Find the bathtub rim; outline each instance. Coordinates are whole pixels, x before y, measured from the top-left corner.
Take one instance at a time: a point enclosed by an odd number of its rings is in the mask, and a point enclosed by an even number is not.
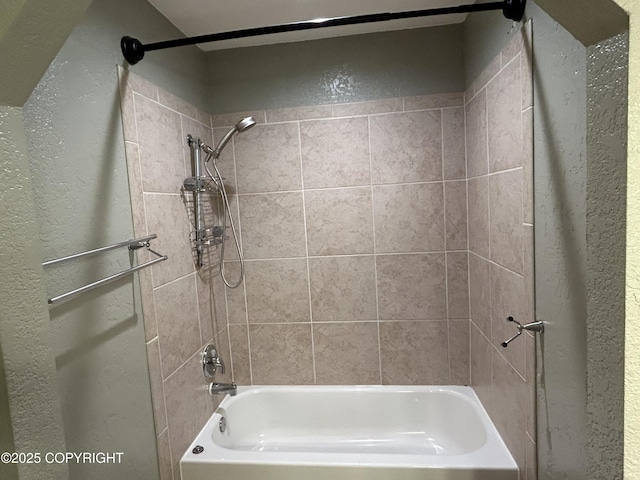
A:
[[[252,386],[239,386],[237,395],[233,397],[226,395],[207,422],[181,457],[179,464],[188,463],[208,463],[222,465],[239,465],[272,466],[370,468],[451,469],[459,470],[490,469],[498,471],[518,471],[518,466],[472,387],[462,386],[437,385],[433,386],[392,385],[254,385]],[[419,392],[442,392],[464,397],[473,404],[487,433],[487,443],[470,454],[452,455],[378,454],[297,452],[260,452],[228,449],[218,445],[212,440],[212,434],[221,417],[220,410],[224,411],[225,405],[247,395],[256,395],[263,391],[360,391]],[[205,452],[198,454],[191,453],[196,444],[205,446]]]

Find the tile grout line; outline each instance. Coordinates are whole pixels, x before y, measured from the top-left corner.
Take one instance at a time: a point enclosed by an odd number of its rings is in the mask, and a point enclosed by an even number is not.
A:
[[[521,237],[522,241],[521,250],[522,268],[523,276],[524,278],[525,268],[524,266],[526,261],[525,254],[526,250],[525,231],[525,204],[529,205],[528,200],[525,200],[525,184],[526,178],[525,165],[525,161],[528,157],[525,153],[524,128],[524,120],[525,116],[520,108],[519,118],[520,144],[520,163],[522,168],[521,179],[521,202],[520,207],[521,221],[518,226],[521,231]],[[522,57],[519,52],[520,60],[519,70],[521,73],[522,63]],[[520,82],[520,91],[522,92],[522,86],[524,82],[521,77]],[[522,94],[521,95],[521,104],[522,102]]]
[[[360,320],[347,319],[341,320],[316,320],[312,322],[308,321],[257,321],[248,324],[257,326],[262,325],[304,325],[313,323],[314,325],[327,324],[345,324],[368,323],[379,322],[375,318]],[[381,319],[379,323],[395,323],[410,322],[417,323],[445,322],[448,320],[443,317],[438,317],[434,318],[417,318]],[[462,321],[466,319],[451,319],[454,321]],[[238,326],[243,326],[243,324],[231,324]]]
[[[309,251],[306,207],[305,190],[302,153],[302,144],[300,122],[297,122],[298,144],[298,148],[300,171],[301,186],[303,217],[303,223],[305,243],[305,255],[307,271],[307,284],[308,290],[309,312],[311,336],[312,371],[313,373],[313,383],[317,384],[316,358],[315,351],[315,344],[313,322],[313,312],[311,290]]]
[[[169,417],[167,405],[167,398],[165,386],[164,371],[162,364],[162,358],[160,346],[160,340],[158,336],[158,359],[159,363],[160,377],[162,396],[163,407],[165,417],[165,421],[167,426],[167,438],[169,442],[170,455],[170,459],[172,458],[171,451],[171,444],[170,439],[171,433],[169,429]],[[167,379],[168,378],[172,375],[168,375]]]
[[[135,97],[136,93],[134,89],[131,86],[127,80],[127,86],[130,90],[131,94],[131,99],[133,110],[134,116],[133,120],[135,137],[135,143],[139,145],[140,138],[139,137],[139,133],[137,115],[137,111]]]
[[[172,377],[181,369],[186,366],[189,362],[199,355],[201,354],[201,348],[199,347],[194,351],[196,352],[191,353],[188,358],[172,371],[167,377],[168,378],[163,379],[163,383],[167,381]]]
[[[486,181],[487,206],[488,238],[488,254],[490,260],[491,258],[491,209],[490,186],[490,181],[489,174],[491,170],[490,165],[489,131],[490,127],[489,118],[488,95],[488,87],[492,80],[503,70],[499,68],[497,73],[490,79],[486,83],[483,87],[485,91],[484,103],[486,128],[484,141],[486,148],[486,164],[487,168]],[[493,406],[494,390],[493,351],[492,348],[490,370],[490,392],[488,409],[492,410]],[[491,320],[493,317],[493,305],[489,299],[489,326],[491,338],[493,338],[493,323]],[[491,270],[489,270],[489,298],[490,300],[492,295],[491,276]],[[492,345],[491,340],[489,340],[489,345]]]
[[[148,191],[142,190],[143,195],[149,195],[166,196],[181,197],[182,199],[182,193],[180,192],[169,193],[167,192],[160,192]]]
[[[432,185],[444,183],[452,183],[458,181],[464,181],[464,178],[458,179],[442,180],[442,179],[427,181],[405,182],[379,183],[380,184],[371,183],[356,185],[349,185],[333,187],[318,187],[305,189],[306,192],[319,192],[341,190],[362,189],[366,189],[372,186],[384,188],[385,187],[391,188],[392,187],[418,185]],[[235,193],[238,197],[255,196],[259,196],[300,193],[301,189],[295,190],[281,190],[275,191],[253,192]],[[491,175],[494,175],[514,170],[521,167],[516,167],[511,169],[492,173]],[[150,192],[144,192],[147,193],[154,193],[170,195],[180,195],[176,193]]]
[[[501,352],[487,337],[484,333],[474,321],[473,324],[480,334],[488,343],[492,351],[492,355],[497,354],[500,358],[504,360],[507,365],[519,376],[522,381],[526,383],[526,380],[518,370]],[[493,361],[491,368],[492,372],[492,378],[491,387],[493,390]]]
[[[231,345],[231,335],[229,327],[230,327],[229,318],[229,309],[227,291],[226,285],[225,287],[223,282],[223,288],[225,303],[225,313],[227,326],[229,333],[230,354],[232,363],[232,376],[235,377],[233,373],[233,362],[232,357],[233,357]]]
[[[133,88],[131,88],[132,95],[131,95],[134,114],[133,122],[136,138],[136,142],[137,158],[134,162],[133,168],[135,169],[137,163],[137,168],[140,180],[140,185],[141,191],[136,193],[140,195],[142,210],[142,215],[144,219],[144,226],[145,234],[149,234],[149,224],[147,214],[147,208],[145,198],[143,179],[143,174],[141,154],[142,149],[139,143],[139,139],[136,102]],[[153,267],[149,271],[149,275],[151,283],[151,288],[153,293]],[[157,329],[157,317],[155,307],[155,300],[153,303],[153,314],[156,321],[156,331]]]
[[[487,258],[487,257],[472,250],[470,250],[469,255],[473,254],[475,256],[489,263],[490,264],[500,268],[508,272],[521,278],[524,278],[524,274],[520,273],[517,272],[508,268],[493,260]]]
[[[377,245],[375,229],[375,217],[374,186],[373,183],[373,157],[371,149],[371,117],[367,115],[368,137],[369,163],[369,174],[370,180],[372,227],[373,247],[374,275],[376,310],[376,319],[378,342],[378,372],[379,382],[382,386],[383,381],[382,374],[382,360],[381,343],[380,320],[379,295],[378,286],[377,257]]]
[[[448,244],[447,229],[447,206],[446,195],[445,172],[445,146],[444,123],[444,113],[442,109],[440,110],[441,148],[441,162],[443,206],[443,236],[445,276],[445,306],[447,321],[447,359],[449,384],[452,380],[451,355],[451,331],[449,319],[450,315],[449,308],[449,281],[447,245]]]
[[[197,272],[193,271],[175,278],[166,282],[166,283],[156,286],[152,285],[152,289],[154,292],[157,290],[176,283],[185,279],[190,276],[195,274]]]
[[[309,258],[314,259],[344,258],[357,257],[368,257],[373,256],[377,257],[386,256],[417,255],[431,255],[449,253],[464,253],[469,250],[463,249],[453,249],[448,251],[443,250],[423,251],[386,252],[378,253],[366,253],[344,254],[320,255],[309,255]],[[256,262],[264,262],[288,260],[301,260],[305,258],[303,255],[298,257],[283,257],[261,258],[256,258],[246,259],[245,262],[253,263]],[[238,263],[238,260],[230,260],[229,263]]]
[[[521,165],[519,166],[513,167],[502,170],[487,173],[474,176],[469,178],[469,180],[480,179],[478,178],[487,177],[493,177],[504,174],[508,173],[512,173],[522,169],[525,168]]]
[[[195,294],[196,294],[196,305],[200,342],[201,347],[210,339],[205,339],[203,334],[202,321],[202,316],[200,312],[200,307],[199,296],[200,292],[198,287],[197,276],[197,272],[195,272],[193,280]],[[212,335],[216,335],[215,329],[214,329],[212,324]]]
[[[468,333],[469,337],[468,344],[468,368],[467,366],[469,386],[470,384],[472,386],[471,364],[472,366],[471,351],[471,283],[470,260],[470,237],[469,202],[469,189],[468,166],[467,130],[467,107],[465,103],[463,110],[464,145],[464,154],[465,160],[464,164],[465,170],[466,213],[466,229],[467,273],[468,315]]]
[[[491,157],[490,152],[489,131],[490,125],[489,119],[488,92],[485,96],[485,114],[486,130],[485,134],[486,136],[485,140],[486,144],[486,164],[487,170],[486,179],[487,191],[486,189],[487,199],[488,244],[489,258],[492,258],[491,238],[492,238],[491,232],[492,228],[491,215],[491,195],[490,178],[489,176],[491,172],[490,157]]]
[[[139,92],[133,92],[137,95],[155,104],[172,112],[185,117],[205,127],[209,128],[212,126],[207,125],[196,118],[191,117],[191,116],[180,111],[163,103],[159,99],[155,100],[146,96]],[[198,108],[184,100],[179,99],[191,106]],[[159,91],[158,94],[159,97]]]
[[[222,286],[224,294],[227,341],[229,349],[229,358],[231,365],[231,374],[232,382],[236,381],[236,377],[233,354],[233,346],[231,336],[231,325],[229,321],[229,309],[227,291],[228,290],[222,279],[221,271],[219,271],[220,278],[222,282]],[[231,149],[232,155],[232,161],[234,181],[234,191],[238,192],[237,181],[236,154],[235,153],[235,139],[232,139]],[[227,212],[224,206],[224,201],[221,196],[216,202],[218,206],[218,223],[220,223],[220,218],[226,218]],[[235,200],[238,213],[238,227],[237,231],[239,247],[242,249],[242,240],[239,209],[239,201]],[[249,384],[252,384],[250,349],[248,329],[247,324],[247,346],[249,369]],[[210,115],[211,133],[211,138],[214,144],[216,143],[215,135],[211,116]],[[242,287],[246,292],[246,274],[243,283]],[[232,215],[232,210],[229,204],[229,215]],[[220,203],[222,203],[222,212],[220,212]],[[219,261],[220,266],[223,263]],[[229,200],[228,194],[226,199]]]
[[[242,288],[245,313],[245,319],[247,327],[246,335],[247,343],[247,351],[249,367],[249,376],[250,384],[253,385],[254,381],[253,366],[251,344],[251,337],[249,325],[249,313],[247,292],[246,283],[246,269],[245,272]],[[236,193],[237,204],[238,226],[237,234],[239,237],[238,242],[243,253],[243,261],[246,262],[244,258],[244,247],[242,239],[242,229],[240,199],[240,194]],[[234,184],[236,192],[239,191],[236,146],[236,140],[232,139],[232,151],[234,171],[235,180]],[[229,216],[231,217],[234,213],[229,205]],[[266,112],[265,110],[264,115],[265,125],[266,123]],[[225,292],[228,288],[225,285]]]

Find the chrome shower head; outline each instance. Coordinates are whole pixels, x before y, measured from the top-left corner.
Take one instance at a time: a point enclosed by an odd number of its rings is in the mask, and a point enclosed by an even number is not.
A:
[[[249,117],[244,118],[237,123],[235,127],[238,131],[239,133],[247,130],[257,124],[253,117],[249,116]]]
[[[209,154],[215,159],[219,158],[221,152],[232,137],[236,133],[241,133],[245,131],[254,126],[256,122],[253,117],[246,117],[239,121],[233,128],[229,130],[221,140],[213,151],[207,151],[208,155]]]

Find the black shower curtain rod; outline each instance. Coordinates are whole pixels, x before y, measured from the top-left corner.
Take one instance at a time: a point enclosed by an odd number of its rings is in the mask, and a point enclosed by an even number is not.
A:
[[[326,19],[306,21],[211,34],[153,43],[145,45],[135,38],[127,36],[121,38],[121,47],[123,55],[129,64],[133,65],[139,62],[144,56],[145,52],[195,44],[287,32],[307,30],[330,27],[360,24],[439,15],[467,13],[496,10],[502,10],[505,17],[511,20],[520,21],[524,14],[526,0],[505,0],[498,2],[483,3],[431,9],[389,13],[382,13],[340,17]]]

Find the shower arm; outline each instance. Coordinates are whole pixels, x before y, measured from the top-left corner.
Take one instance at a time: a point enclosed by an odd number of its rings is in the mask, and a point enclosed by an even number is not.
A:
[[[508,19],[519,22],[523,17],[526,4],[526,0],[502,0],[504,1],[446,7],[424,10],[370,14],[329,18],[283,24],[190,37],[147,44],[142,44],[138,39],[128,36],[121,37],[121,49],[124,57],[131,66],[143,59],[145,52],[189,45],[257,36],[286,32],[299,31],[338,26],[352,25],[377,22],[451,14],[471,13],[485,11],[502,10],[504,15]]]

